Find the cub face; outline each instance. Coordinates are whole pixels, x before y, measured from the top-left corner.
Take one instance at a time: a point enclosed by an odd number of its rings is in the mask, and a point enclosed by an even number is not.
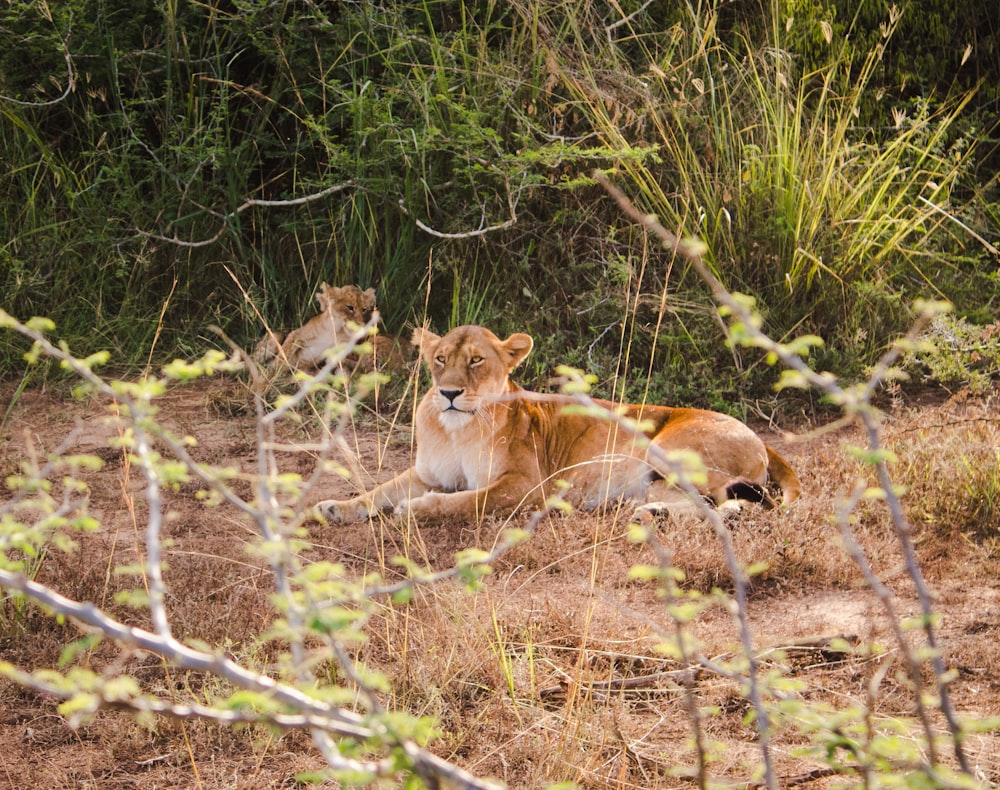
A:
[[[417,347],[432,376],[433,386],[427,397],[436,409],[441,424],[447,428],[462,428],[488,402],[507,391],[509,374],[530,352],[533,342],[529,335],[517,333],[502,341],[489,330],[476,326],[463,326],[452,330],[442,337],[422,328],[415,329],[412,342]]]
[[[346,330],[348,323],[365,324],[370,320],[376,304],[375,292],[372,287],[363,292],[357,285],[331,286],[324,282],[315,296],[321,309],[332,321],[335,334],[339,335]]]

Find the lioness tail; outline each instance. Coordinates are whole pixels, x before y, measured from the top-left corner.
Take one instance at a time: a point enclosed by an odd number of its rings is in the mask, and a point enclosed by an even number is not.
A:
[[[766,446],[769,478],[778,484],[782,490],[782,504],[786,506],[790,504],[800,496],[800,482],[795,472],[783,457],[770,446]]]

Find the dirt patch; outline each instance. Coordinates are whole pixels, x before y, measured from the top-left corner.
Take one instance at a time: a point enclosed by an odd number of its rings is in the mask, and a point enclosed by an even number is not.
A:
[[[533,538],[502,556],[476,596],[451,583],[421,589],[408,606],[382,606],[372,615],[360,657],[391,680],[390,706],[438,719],[442,734],[432,747],[470,770],[524,788],[569,779],[584,787],[684,787],[676,769],[695,764],[687,693],[696,693],[704,736],[717,744],[710,774],[740,782],[760,751],[739,683],[704,671],[690,687],[678,680],[675,661],[660,648],[676,628],[655,585],[631,579],[630,568],[655,561],[649,548],[628,541],[627,509],[552,517],[540,524]],[[750,511],[733,527],[733,546],[743,564],[760,566],[749,588],[749,625],[762,667],[800,682],[794,698],[827,706],[830,717],[866,703],[887,722],[912,718],[912,699],[885,602],[903,619],[919,614],[915,592],[884,511],[876,501],[859,508],[851,525],[889,596],[880,601],[842,550],[842,536],[829,517],[865,471],[844,448],[862,441],[852,428],[843,428],[791,443],[769,436],[802,476],[804,497],[789,513]],[[106,710],[75,730],[58,712],[56,700],[4,681],[0,683],[0,787],[288,787],[299,773],[324,767],[307,734],[221,728],[198,720],[159,719],[141,724],[125,713]],[[50,550],[38,564],[36,578],[71,597],[94,602],[122,619],[145,627],[145,615],[115,599],[137,582],[114,567],[133,565],[143,555],[144,491],[142,478],[113,442],[123,426],[109,405],[46,392],[7,392],[0,471],[12,475],[24,457],[42,458],[60,448],[98,455],[105,466],[86,475],[91,507],[102,528],[77,537],[73,553]],[[231,506],[207,507],[192,484],[168,493],[166,572],[174,630],[180,639],[205,641],[252,663],[266,661],[268,647],[257,641],[274,620],[272,573],[251,548],[257,535]],[[1000,714],[1000,535],[956,520],[936,506],[930,456],[909,458],[902,472],[921,495],[911,503],[915,537],[940,620],[936,633],[946,662],[956,673],[950,689],[959,714],[979,722]],[[506,524],[489,519],[480,524],[415,525],[387,520],[341,528],[312,524],[303,557],[340,563],[351,573],[400,578],[398,556],[436,570],[451,566],[456,553],[471,546],[490,549]],[[250,497],[257,463],[255,420],[241,385],[224,382],[174,388],[160,402],[161,419],[172,431],[198,439],[191,452],[199,462],[237,469],[236,491]],[[694,651],[719,663],[740,655],[740,634],[725,596],[733,587],[717,537],[705,523],[667,524],[657,534],[683,576],[679,587],[699,609],[684,630]],[[912,457],[919,443],[951,442],[949,452],[974,456],[985,420],[996,431],[991,401],[975,404],[947,402],[890,411],[887,435]],[[0,657],[25,668],[55,667],[63,646],[80,635],[73,623],[56,624],[36,608],[3,603]],[[358,472],[365,487],[406,467],[411,453],[410,430],[393,416],[367,411],[351,430],[345,466]],[[78,660],[103,671],[125,672],[141,680],[147,691],[180,700],[211,696],[213,679],[173,671],[149,653],[102,644]],[[776,727],[773,748],[782,784],[822,782],[821,763],[807,750],[809,729],[788,703]],[[307,418],[281,432],[280,472],[316,473],[314,439],[320,427]],[[982,780],[1000,782],[1000,747],[991,731],[968,737],[965,747]],[[329,474],[312,494],[313,500],[354,492],[360,482]],[[879,652],[845,652],[844,645],[882,645]]]

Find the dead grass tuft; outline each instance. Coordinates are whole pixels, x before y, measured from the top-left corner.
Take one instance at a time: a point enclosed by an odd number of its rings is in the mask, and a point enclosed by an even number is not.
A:
[[[887,442],[898,458],[899,482],[907,487],[910,519],[922,530],[924,542],[945,541],[949,546],[956,542],[966,542],[981,551],[995,554],[1000,538],[1000,421],[995,395],[976,399],[963,392],[937,408],[906,414],[887,431]]]

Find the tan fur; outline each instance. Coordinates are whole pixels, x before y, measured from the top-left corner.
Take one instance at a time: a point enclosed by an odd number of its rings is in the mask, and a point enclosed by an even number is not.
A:
[[[646,508],[675,510],[690,506],[667,479],[670,471],[630,433],[599,416],[573,409],[570,397],[527,393],[509,379],[509,374],[529,353],[534,343],[529,335],[517,333],[502,341],[486,328],[464,325],[440,337],[425,329],[415,330],[413,341],[431,372],[433,383],[416,412],[416,459],[413,467],[369,492],[348,500],[325,500],[318,505],[330,522],[347,523],[365,519],[380,511],[409,512],[419,518],[460,517],[473,520],[486,513],[508,513],[523,505],[539,508],[556,489],[556,479],[570,483],[569,501],[588,509],[622,497],[647,503]],[[765,486],[769,471],[782,489],[785,505],[799,496],[799,480],[786,462],[741,421],[719,413],[697,409],[625,405],[625,416],[644,422],[645,435],[663,452],[692,451],[700,456],[706,473],[697,488],[720,505],[728,497],[727,488],[736,481]],[[613,410],[616,405],[598,401],[600,405]]]
[[[325,360],[325,352],[347,341],[351,334],[350,325],[361,325],[368,322],[376,308],[375,290],[371,288],[363,291],[356,285],[330,286],[324,282],[315,296],[322,311],[300,327],[285,335],[270,332],[259,341],[254,352],[254,359],[262,364],[269,364],[272,368],[282,365],[292,369],[305,370],[321,366]],[[370,339],[371,354],[351,354],[345,361],[346,368],[403,370],[408,362],[406,351],[397,339],[387,335],[377,335]]]

